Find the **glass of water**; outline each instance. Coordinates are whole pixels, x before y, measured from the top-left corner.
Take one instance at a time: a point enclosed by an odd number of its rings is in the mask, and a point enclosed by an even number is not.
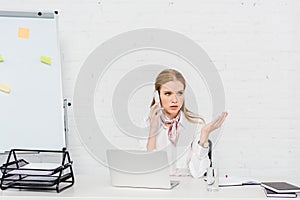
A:
[[[206,176],[207,180],[207,191],[218,191],[219,189],[219,175],[218,168],[214,167],[209,167],[207,170],[207,178]]]

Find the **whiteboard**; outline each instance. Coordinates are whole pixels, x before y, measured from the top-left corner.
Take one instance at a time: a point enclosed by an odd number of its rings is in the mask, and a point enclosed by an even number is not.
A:
[[[8,151],[13,148],[38,149],[61,150],[65,145],[64,117],[61,75],[61,65],[57,26],[57,14],[51,13],[0,11],[0,111],[0,152]],[[1,89],[4,83],[10,90],[10,92]],[[47,57],[46,62],[40,57],[42,56]]]

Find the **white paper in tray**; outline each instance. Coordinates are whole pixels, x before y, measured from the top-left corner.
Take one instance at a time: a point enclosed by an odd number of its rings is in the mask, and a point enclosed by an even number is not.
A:
[[[23,166],[19,169],[10,171],[9,174],[14,174],[19,175],[23,174],[24,175],[51,175],[55,169],[56,169],[61,166],[60,164],[56,163],[30,163],[28,164]],[[49,170],[50,171],[46,171],[36,170],[37,169]],[[23,170],[25,169],[34,169],[32,170]]]

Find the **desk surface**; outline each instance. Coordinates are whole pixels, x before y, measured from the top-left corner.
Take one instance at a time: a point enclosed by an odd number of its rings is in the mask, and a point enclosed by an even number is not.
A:
[[[257,185],[244,186],[222,187],[216,192],[210,192],[206,191],[206,184],[203,179],[194,179],[190,177],[172,177],[172,179],[181,181],[180,184],[171,190],[148,189],[132,188],[117,188],[110,185],[109,175],[98,175],[94,177],[88,176],[78,176],[76,177],[74,186],[60,193],[48,192],[24,191],[26,190],[19,191],[16,189],[8,189],[0,192],[0,200],[13,199],[41,199],[42,196],[45,199],[93,199],[93,200],[98,199],[253,199],[267,199],[261,186]],[[273,200],[277,198],[272,198]]]

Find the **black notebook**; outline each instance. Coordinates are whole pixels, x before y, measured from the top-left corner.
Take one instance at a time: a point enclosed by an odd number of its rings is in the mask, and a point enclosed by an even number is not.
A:
[[[261,185],[262,186],[277,193],[299,193],[300,191],[300,187],[284,182],[262,182]]]
[[[297,196],[297,194],[295,193],[277,193],[273,191],[266,188],[264,188],[266,196],[269,197],[275,197],[290,198],[296,198]]]

